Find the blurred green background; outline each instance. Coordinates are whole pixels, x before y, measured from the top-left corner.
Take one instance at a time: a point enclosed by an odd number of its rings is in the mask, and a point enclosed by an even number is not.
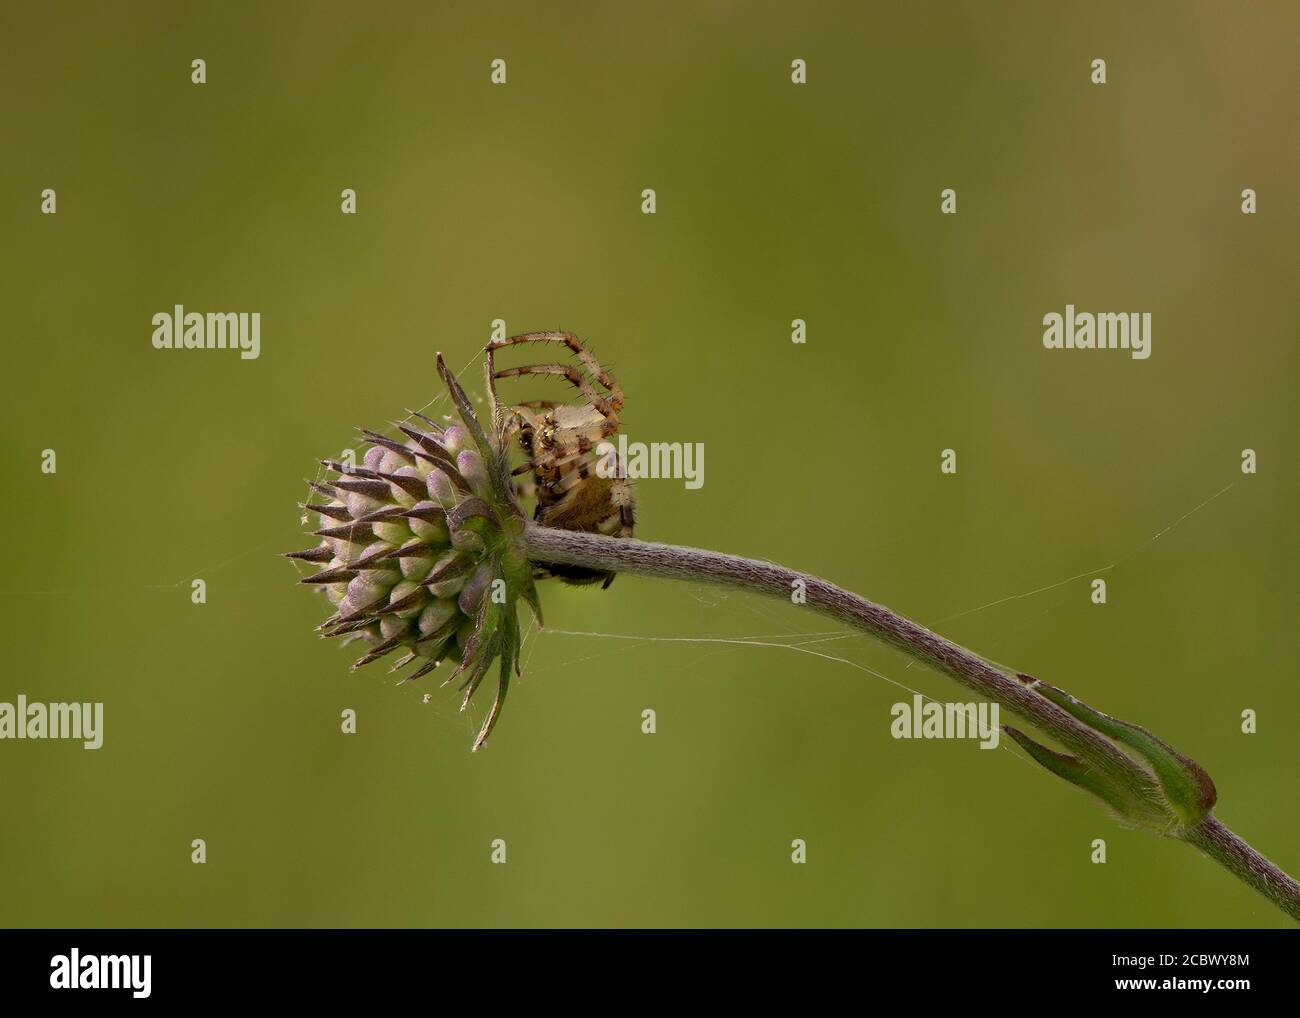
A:
[[[0,16],[4,267],[2,699],[104,701],[105,747],[0,742],[0,921],[7,925],[753,925],[984,926],[1283,925],[1282,914],[1188,847],[1120,829],[1093,803],[1009,750],[890,738],[890,705],[911,696],[849,665],[770,647],[540,635],[488,749],[468,752],[487,699],[467,719],[435,684],[399,688],[312,633],[325,612],[277,552],[305,546],[296,509],[317,460],[437,394],[436,349],[479,386],[478,354],[496,317],[512,332],[561,327],[587,338],[626,388],[629,438],[706,444],[706,485],[640,484],[638,535],[770,558],[826,576],[1156,732],[1203,763],[1219,784],[1219,817],[1293,873],[1300,869],[1296,658],[1296,239],[1298,16],[1290,4],[1155,4],[512,4],[6,4]],[[543,589],[553,629],[678,638],[768,637],[833,629],[783,604],[624,576],[609,590]],[[1152,358],[1043,350],[1041,316],[1065,306],[1153,313]],[[262,312],[262,357],[153,350],[150,317],[173,306]],[[945,699],[968,699],[957,686],[861,638],[810,645]],[[1087,572],[1110,564],[1108,605],[1090,604]],[[941,623],[949,616],[1082,573],[1083,578]],[[942,188],[958,190],[958,216],[938,214]],[[357,189],[359,214],[339,213],[342,188]],[[1242,448],[1258,450],[1259,474],[1240,474]],[[1108,60],[1108,84],[1088,82],[1092,58]],[[958,450],[958,475],[938,472],[944,447]],[[342,709],[358,711],[359,734],[339,734]],[[657,189],[658,214],[640,214],[641,189]],[[191,604],[190,578],[207,580],[208,604]],[[38,212],[44,187],[58,190],[57,215]],[[1259,214],[1240,214],[1244,187],[1258,190]],[[1259,734],[1240,734],[1242,709],[1258,711]],[[1089,863],[1092,838],[1107,840],[1108,864]],[[790,84],[793,58],[808,61],[808,85]],[[191,59],[206,59],[208,84],[190,84]],[[807,840],[808,864],[791,865],[791,839]],[[208,863],[190,863],[191,839],[207,839]],[[58,451],[57,475],[39,472],[42,449]],[[657,710],[658,734],[640,734],[642,709]],[[808,321],[807,345],[789,342],[794,317]],[[507,840],[508,864],[489,862],[492,839]],[[488,82],[495,57],[509,66],[504,88]]]

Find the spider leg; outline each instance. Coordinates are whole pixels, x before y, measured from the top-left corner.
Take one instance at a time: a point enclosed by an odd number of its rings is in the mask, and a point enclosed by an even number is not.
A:
[[[561,477],[549,485],[550,490],[563,495],[591,476],[593,465],[598,467],[605,461],[607,456],[613,457],[609,471],[596,470],[596,476],[613,481],[611,497],[621,491],[630,498],[630,487],[623,476],[623,466],[618,454],[612,447],[608,447],[608,452],[602,452],[588,445],[578,452],[556,461],[552,465],[554,470],[563,472]],[[564,468],[571,466],[575,469],[565,471]],[[594,456],[587,455],[594,452]]]
[[[538,427],[538,419],[523,406],[516,406],[511,408],[510,416],[507,422],[507,436],[518,433],[519,443],[525,450],[531,454],[533,437]]]
[[[548,375],[562,377],[579,390],[591,405],[597,409],[602,415],[609,416],[615,413],[621,406],[621,398],[616,405],[612,397],[607,398],[601,395],[584,375],[571,365],[555,364],[537,364],[501,369],[495,372],[496,379],[527,375]]]
[[[635,524],[635,512],[630,491],[630,486],[624,478],[615,482],[616,488],[622,488],[624,493],[621,501],[618,501],[620,516],[620,531],[619,536],[624,538],[631,537]]]
[[[484,366],[485,382],[488,394],[492,420],[495,430],[500,431],[504,428],[505,418],[509,411],[501,404],[496,389],[492,351],[488,348]]]
[[[555,465],[559,468],[573,464],[574,468],[564,472],[560,479],[551,486],[552,490],[562,495],[568,492],[590,476],[590,462],[579,454]]]
[[[626,470],[615,452],[616,469],[611,480],[610,503],[617,508],[620,526],[618,536],[624,538],[632,536],[635,519],[634,507],[630,482],[626,475]]]
[[[500,431],[503,438],[507,440],[513,437],[522,427],[522,420],[518,414],[508,413],[503,413],[500,424]]]
[[[514,476],[549,465],[556,468],[563,466],[574,460],[577,455],[585,454],[593,449],[593,436],[587,432],[594,432],[597,439],[604,438],[604,426],[609,422],[604,422],[601,426],[584,429],[571,429],[560,432],[555,443],[556,452],[545,455],[536,455],[511,471]]]
[[[568,347],[584,366],[611,395],[611,401],[620,409],[623,403],[623,392],[614,378],[600,364],[594,356],[574,334],[567,332],[532,332],[489,343],[489,350],[525,343],[561,343]]]
[[[592,448],[596,444],[618,432],[619,424],[617,417],[601,418],[601,423],[557,428],[555,444],[568,449],[576,447],[585,450]]]

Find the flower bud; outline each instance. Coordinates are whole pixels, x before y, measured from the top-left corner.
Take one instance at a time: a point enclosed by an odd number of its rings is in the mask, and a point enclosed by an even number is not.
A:
[[[289,556],[317,568],[301,580],[321,590],[334,611],[320,628],[326,636],[366,642],[372,647],[353,667],[361,667],[401,648],[405,650],[396,667],[418,662],[408,680],[419,679],[445,660],[456,663],[450,678],[464,677],[464,707],[493,661],[500,659],[501,675],[496,699],[473,748],[479,749],[498,717],[511,670],[517,665],[520,636],[515,604],[522,595],[535,610],[538,603],[531,567],[519,544],[523,520],[512,490],[503,490],[508,473],[504,437],[485,435],[464,393],[439,356],[438,367],[464,423],[439,427],[424,417],[398,425],[402,440],[365,430],[369,443],[357,468],[345,469],[346,463],[325,462],[336,477],[311,485],[324,499],[304,506],[319,519],[318,546]],[[504,586],[505,600],[487,596],[499,580]]]

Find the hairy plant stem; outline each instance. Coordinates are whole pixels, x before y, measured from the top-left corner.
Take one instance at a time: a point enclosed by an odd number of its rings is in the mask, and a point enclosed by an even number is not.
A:
[[[1300,883],[1257,851],[1212,815],[1182,832],[1180,838],[1197,848],[1275,904],[1294,919],[1300,922]]]
[[[524,535],[527,555],[534,561],[721,585],[784,599],[799,591],[806,607],[876,637],[948,675],[973,692],[996,703],[1047,734],[1138,802],[1161,799],[1160,785],[1150,770],[1101,734],[1032,688],[1033,679],[1010,672],[887,608],[821,579],[764,561],[733,556],[702,549],[567,531],[528,523]],[[1196,823],[1161,831],[1195,846],[1300,922],[1300,885],[1210,815]]]

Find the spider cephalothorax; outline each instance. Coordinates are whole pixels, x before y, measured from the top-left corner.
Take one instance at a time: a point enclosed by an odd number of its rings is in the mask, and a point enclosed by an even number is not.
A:
[[[536,499],[534,518],[545,526],[625,537],[631,536],[635,520],[631,488],[611,441],[619,430],[619,412],[623,405],[623,390],[574,334],[563,332],[536,332],[490,342],[486,348],[488,377],[499,423],[507,437],[514,436],[529,459],[513,471],[514,475],[532,474],[532,483],[519,485],[519,495]],[[495,388],[496,380],[521,375],[545,375],[565,379],[582,397],[577,404],[538,400],[510,404],[499,401]],[[579,364],[545,363],[496,370],[493,353],[511,345],[551,343],[565,345]],[[542,565],[541,572],[574,584],[612,583],[613,573],[564,565]]]

